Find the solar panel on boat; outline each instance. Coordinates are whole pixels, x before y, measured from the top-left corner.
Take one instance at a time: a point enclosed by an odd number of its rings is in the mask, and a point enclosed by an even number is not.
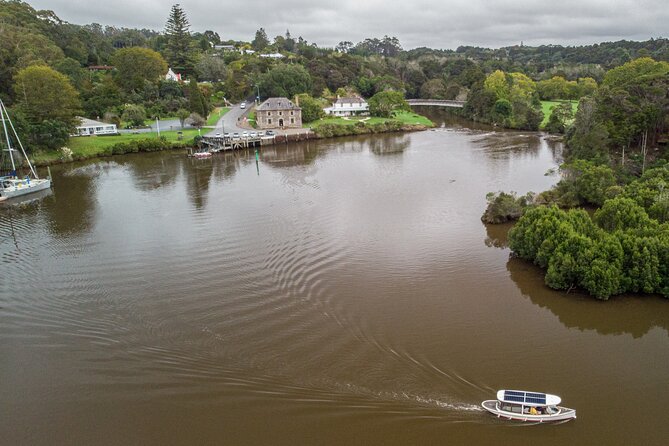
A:
[[[512,402],[524,403],[535,404],[546,404],[546,394],[540,393],[531,392],[515,391],[504,391],[504,400]]]

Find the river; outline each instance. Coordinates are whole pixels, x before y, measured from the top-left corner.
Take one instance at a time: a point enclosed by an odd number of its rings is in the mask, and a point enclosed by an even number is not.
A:
[[[534,133],[492,131],[434,113],[441,126],[430,131],[321,140],[261,149],[257,165],[253,151],[215,155],[211,160],[190,160],[181,152],[139,154],[53,167],[55,191],[38,200],[0,206],[0,437],[5,445],[93,444],[362,445],[494,444],[588,445],[665,445],[669,434],[666,411],[669,394],[669,302],[659,297],[622,296],[603,303],[581,294],[552,291],[544,286],[541,270],[511,256],[505,240],[508,226],[486,226],[480,222],[487,191],[544,191],[559,179],[553,172],[561,160],[561,145]],[[562,425],[529,426],[499,421],[478,406],[502,387],[558,393],[579,419]]]

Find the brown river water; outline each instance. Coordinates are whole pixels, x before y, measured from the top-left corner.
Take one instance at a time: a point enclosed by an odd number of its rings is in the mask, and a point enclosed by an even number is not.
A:
[[[506,242],[507,225],[486,227],[480,220],[487,191],[544,191],[559,179],[547,172],[559,165],[562,147],[539,134],[493,131],[435,113],[442,127],[425,132],[334,139],[263,148],[258,165],[251,150],[194,161],[180,152],[131,155],[52,168],[55,190],[38,200],[0,204],[0,445],[430,445],[434,444],[663,445],[669,440],[669,302],[659,297],[623,296],[604,303],[580,294],[553,291],[544,286],[542,270],[511,257]],[[558,425],[525,425],[501,421],[481,410],[479,403],[504,387],[555,393],[578,412],[578,420]]]

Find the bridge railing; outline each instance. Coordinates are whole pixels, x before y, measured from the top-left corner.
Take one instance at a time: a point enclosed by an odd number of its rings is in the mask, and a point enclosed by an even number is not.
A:
[[[446,107],[454,107],[459,108],[464,107],[465,101],[448,100],[432,99],[410,99],[406,101],[411,105],[439,106]]]

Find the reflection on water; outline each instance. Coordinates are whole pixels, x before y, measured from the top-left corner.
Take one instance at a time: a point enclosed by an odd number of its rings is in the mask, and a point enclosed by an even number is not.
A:
[[[549,188],[558,178],[543,175],[556,164],[561,148],[539,135],[455,125],[449,114],[434,113],[438,128],[425,132],[338,138],[262,148],[257,161],[254,150],[217,154],[206,160],[188,159],[183,152],[136,154],[54,168],[54,194],[21,206],[0,206],[0,387],[6,407],[0,433],[6,444],[383,444],[438,444],[446,438],[454,444],[629,444],[629,432],[647,444],[660,444],[669,434],[662,411],[668,395],[665,367],[669,356],[665,301],[633,298],[602,303],[581,296],[556,292],[544,286],[541,272],[509,256],[505,225],[485,226],[480,221],[489,191],[537,192]],[[558,392],[579,410],[579,421],[565,426],[515,430],[480,411],[479,402],[505,386]],[[643,414],[622,410],[642,405],[650,410]]]
[[[639,338],[647,334],[651,329],[658,327],[664,330],[669,334],[669,319],[666,312],[667,301],[659,296],[621,296],[615,297],[606,302],[599,301],[578,291],[567,292],[550,290],[544,283],[545,271],[526,261],[516,258],[510,258],[507,264],[511,279],[516,283],[520,292],[538,306],[549,309],[566,327],[584,330],[594,330],[598,333],[605,335],[612,334],[630,334],[635,338]]]
[[[502,224],[483,224],[485,227],[487,235],[484,242],[486,246],[490,247],[499,248],[508,248],[508,231],[513,227],[513,223],[506,223]]]
[[[401,135],[383,134],[369,139],[369,145],[371,152],[377,155],[402,154],[404,150],[408,148],[410,144],[410,139],[408,135]]]

